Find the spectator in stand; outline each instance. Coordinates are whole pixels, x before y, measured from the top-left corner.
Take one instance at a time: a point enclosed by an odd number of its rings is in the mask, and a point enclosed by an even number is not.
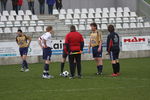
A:
[[[62,4],[62,0],[56,0],[56,8],[60,13],[60,9],[64,6]]]
[[[18,10],[22,10],[21,9],[23,3],[23,0],[18,0]]]
[[[44,14],[45,10],[45,0],[37,0],[39,1],[40,9],[40,14]]]
[[[33,14],[35,14],[34,7],[34,0],[28,0],[28,4],[29,10],[31,10]]]
[[[48,9],[48,13],[51,15],[53,15],[53,8],[56,1],[54,0],[47,0]]]
[[[12,0],[12,4],[13,10],[15,10],[18,15],[18,0]]]
[[[6,10],[6,8],[7,0],[0,0],[1,4],[1,9],[2,11]]]

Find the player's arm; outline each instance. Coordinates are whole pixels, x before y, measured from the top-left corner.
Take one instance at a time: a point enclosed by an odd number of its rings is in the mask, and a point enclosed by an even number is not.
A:
[[[30,36],[27,36],[28,43],[28,47],[29,47],[32,39]]]
[[[64,50],[67,55],[69,52],[69,46],[68,35],[67,35],[65,39]]]
[[[91,51],[91,40],[90,38],[88,49],[89,54]]]
[[[43,48],[42,44],[41,40],[42,42],[42,40],[41,36],[38,40],[38,42],[41,48]]]
[[[19,43],[17,42],[19,42],[16,36],[16,42],[19,46]]]
[[[83,51],[84,45],[84,40],[82,34],[81,36],[81,40],[80,44],[81,52]]]
[[[110,53],[110,51],[113,45],[113,42],[110,36],[108,36],[107,39],[107,52]]]
[[[47,40],[43,39],[44,47],[44,48],[48,48],[48,47],[46,43]]]
[[[102,46],[102,33],[99,33],[98,31],[98,36],[99,46],[98,50],[100,53]]]

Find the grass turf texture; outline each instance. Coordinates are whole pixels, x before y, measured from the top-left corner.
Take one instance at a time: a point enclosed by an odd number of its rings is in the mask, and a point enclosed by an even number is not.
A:
[[[150,58],[141,58],[137,59],[125,59],[121,60],[121,65],[122,75],[118,77],[114,78],[108,76],[112,73],[112,70],[111,65],[109,60],[105,60],[104,63],[104,75],[102,76],[95,76],[96,69],[94,61],[82,61],[83,69],[83,75],[84,75],[83,79],[77,79],[71,80],[67,78],[59,77],[60,64],[59,63],[55,63],[51,64],[52,68],[51,67],[52,72],[51,73],[56,77],[53,79],[48,79],[50,80],[42,79],[41,77],[42,69],[43,64],[30,64],[30,72],[24,73],[26,72],[19,72],[20,68],[16,65],[0,66],[0,100],[150,100]],[[65,66],[68,67],[68,65]]]

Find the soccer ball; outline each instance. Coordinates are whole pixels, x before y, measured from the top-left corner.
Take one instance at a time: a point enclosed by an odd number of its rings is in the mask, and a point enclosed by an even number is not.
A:
[[[67,71],[65,71],[62,73],[63,77],[68,77],[69,76],[69,72]]]

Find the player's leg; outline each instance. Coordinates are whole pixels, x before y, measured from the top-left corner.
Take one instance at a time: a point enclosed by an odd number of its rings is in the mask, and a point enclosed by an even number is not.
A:
[[[62,61],[60,65],[61,69],[60,77],[61,75],[62,77],[62,74],[64,70],[65,63],[66,61],[67,55],[63,50]]]
[[[28,72],[29,70],[28,64],[26,59],[27,59],[28,48],[23,48],[23,49],[22,53],[23,51],[22,58],[25,69],[25,72]]]
[[[23,49],[21,48],[19,48],[20,56],[22,60],[22,61],[21,65],[22,67],[20,71],[23,72],[24,72],[24,68],[25,66],[23,60]]]
[[[101,75],[103,70],[103,61],[101,57],[98,57],[96,61],[97,61],[97,71],[98,69],[97,75]]]
[[[111,64],[112,64],[113,72],[112,76],[117,76],[117,68],[116,59],[115,52],[110,52]]]
[[[70,72],[70,78],[74,78],[74,58],[75,60],[74,55],[69,55],[69,60]]]
[[[120,69],[119,56],[119,52],[117,52],[116,57],[116,62],[117,70],[117,74],[120,75]]]
[[[75,55],[75,60],[77,65],[78,78],[81,78],[82,75],[81,75],[81,54]],[[76,67],[76,66],[73,66]],[[75,68],[74,69],[75,69]]]

